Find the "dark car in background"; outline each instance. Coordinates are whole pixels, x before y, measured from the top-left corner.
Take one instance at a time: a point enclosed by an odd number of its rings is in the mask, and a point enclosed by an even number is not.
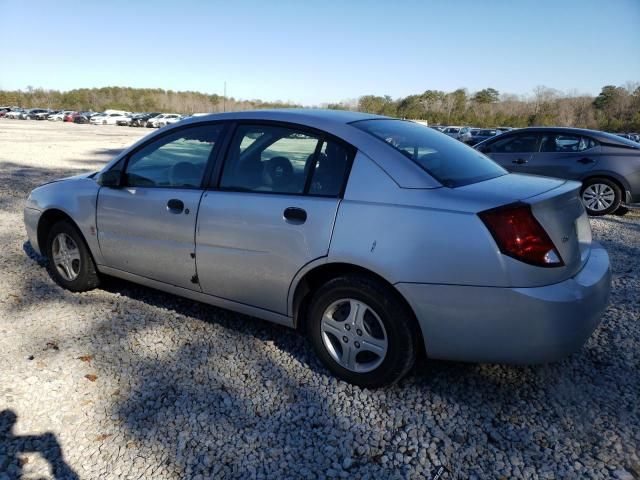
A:
[[[137,127],[144,127],[147,121],[152,118],[160,115],[160,112],[152,112],[150,113],[142,113],[134,115],[131,118],[130,126]]]
[[[640,203],[640,144],[613,134],[599,131],[573,128],[549,127],[533,127],[511,131],[478,143],[474,147],[511,172],[531,174],[582,181],[581,197],[588,213],[593,216],[609,214],[618,210],[622,204]]]
[[[34,108],[35,109],[31,109],[24,113],[21,119],[34,120],[42,119],[46,119],[46,116],[51,112],[49,111],[51,110]]]
[[[76,112],[72,117],[72,119],[73,123],[80,124],[88,124],[92,116],[95,115],[95,112],[90,112],[86,111],[88,112]]]
[[[496,129],[471,129],[471,139],[467,143],[470,145],[474,145],[488,139],[500,134],[501,132]]]

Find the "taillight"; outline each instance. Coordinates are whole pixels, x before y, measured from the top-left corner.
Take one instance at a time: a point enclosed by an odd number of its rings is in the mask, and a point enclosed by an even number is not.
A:
[[[529,264],[546,267],[556,267],[564,265],[558,251],[546,232],[534,216],[529,205],[523,204],[514,204],[478,213],[480,217],[491,233],[501,252],[506,255]]]

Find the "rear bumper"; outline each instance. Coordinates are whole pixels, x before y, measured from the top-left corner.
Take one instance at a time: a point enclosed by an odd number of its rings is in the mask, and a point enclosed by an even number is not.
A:
[[[460,361],[523,364],[535,364],[555,361],[581,348],[598,325],[608,302],[611,278],[608,254],[603,247],[594,242],[589,260],[577,275],[561,283],[536,288],[504,288],[400,283],[396,286],[413,308],[422,330],[427,354],[431,358]]]

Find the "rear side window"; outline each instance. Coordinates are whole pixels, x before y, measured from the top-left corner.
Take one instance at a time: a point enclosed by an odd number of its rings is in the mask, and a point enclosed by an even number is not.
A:
[[[287,127],[274,125],[238,125],[230,145],[219,186],[224,189],[255,192],[286,194],[305,194],[317,196],[336,196],[340,195],[351,159],[352,153],[346,146],[329,139],[325,139],[323,135],[317,135]]]
[[[540,151],[543,152],[563,152],[567,153],[584,151],[594,147],[598,144],[590,138],[576,135],[554,134],[543,134]]]
[[[536,134],[518,134],[499,139],[485,147],[484,152],[487,153],[529,153],[538,151],[538,146],[539,136]]]
[[[308,193],[311,195],[328,196],[339,196],[347,173],[351,152],[344,146],[333,141],[329,140],[323,143],[313,169],[313,173]]]
[[[507,174],[505,170],[490,159],[473,149],[456,140],[434,130],[416,123],[408,121],[388,119],[353,121],[351,125],[368,133],[384,142],[416,163],[439,182],[448,187],[455,187],[474,183]]]

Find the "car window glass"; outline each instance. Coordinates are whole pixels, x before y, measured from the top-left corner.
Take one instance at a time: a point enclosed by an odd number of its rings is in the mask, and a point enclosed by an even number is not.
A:
[[[313,160],[319,139],[315,136],[286,127],[241,125],[237,129],[230,146],[228,157],[225,163],[220,186],[223,188],[262,192],[299,194],[303,193],[308,172],[308,166]]]
[[[587,137],[583,137],[578,135],[554,134],[547,134],[543,136],[540,152],[580,152],[592,148],[596,145],[595,141]]]
[[[334,196],[339,196],[344,183],[349,163],[350,153],[346,147],[334,141],[325,141],[322,146],[314,167],[314,171],[308,193],[311,195]]]
[[[441,134],[429,128],[410,121],[381,119],[354,121],[350,124],[364,131],[383,141],[391,148],[395,149],[416,163],[435,179],[447,187],[457,187],[504,175],[508,172],[487,157],[451,137]]]
[[[538,134],[521,134],[512,136],[499,139],[487,147],[489,147],[486,152],[497,153],[524,153],[537,151]]]
[[[150,144],[133,154],[130,158],[127,166],[125,178],[127,186],[150,187],[199,187],[208,161],[221,130],[221,125],[203,125],[183,129],[163,137],[159,140]]]

